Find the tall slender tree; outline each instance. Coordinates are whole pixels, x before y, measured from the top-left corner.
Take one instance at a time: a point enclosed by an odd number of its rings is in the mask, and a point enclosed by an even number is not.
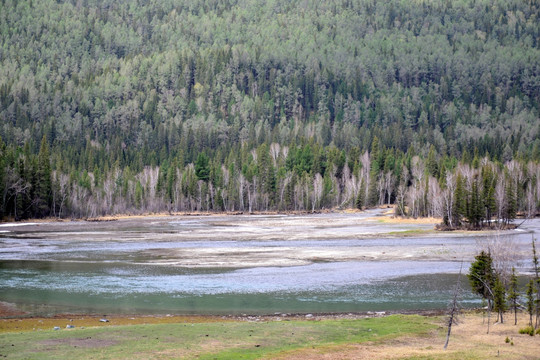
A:
[[[514,325],[517,325],[517,315],[519,294],[518,289],[518,280],[517,276],[515,272],[515,267],[512,267],[512,273],[510,278],[508,295],[507,296],[508,303],[511,309],[512,309],[514,313],[515,321]]]

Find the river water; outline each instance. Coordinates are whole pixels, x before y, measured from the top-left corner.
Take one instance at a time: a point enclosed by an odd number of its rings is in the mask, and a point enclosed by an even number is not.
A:
[[[465,275],[475,254],[488,245],[506,249],[504,253],[512,253],[512,261],[522,273],[530,272],[531,233],[539,233],[540,220],[527,221],[516,230],[498,234],[494,232],[448,233],[433,232],[433,224],[382,222],[383,210],[371,210],[366,212],[309,215],[211,216],[171,216],[131,218],[110,222],[21,223],[0,225],[0,301],[12,304],[30,314],[49,315],[57,313],[196,314],[255,314],[445,309],[452,296],[461,269]],[[461,300],[462,307],[480,306],[480,299],[471,293],[465,276],[461,275]]]

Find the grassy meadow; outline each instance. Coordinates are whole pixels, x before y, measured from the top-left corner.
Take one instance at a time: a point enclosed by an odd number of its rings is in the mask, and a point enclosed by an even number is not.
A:
[[[435,316],[401,315],[357,319],[316,317],[310,318],[297,317],[280,319],[279,317],[231,319],[204,318],[111,318],[110,323],[99,323],[99,318],[87,318],[82,327],[81,320],[70,322],[67,318],[57,319],[4,319],[0,321],[0,358],[15,359],[164,359],[365,359],[376,358],[399,359],[486,359],[498,356],[507,359],[538,359],[540,352],[540,337],[517,334],[520,327],[509,323],[491,325],[490,334],[486,334],[486,321],[480,314],[467,314],[461,318],[460,324],[454,327],[448,350],[443,350],[445,335],[444,318]],[[66,324],[77,324],[74,329],[66,329]],[[62,330],[54,330],[51,326],[55,322]],[[35,323],[47,328],[37,330]],[[521,316],[520,323],[525,324],[525,316]]]

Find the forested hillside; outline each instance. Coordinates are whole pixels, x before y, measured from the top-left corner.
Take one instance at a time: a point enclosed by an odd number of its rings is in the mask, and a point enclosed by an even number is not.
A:
[[[0,218],[59,216],[87,217],[122,212],[300,210],[398,203],[398,211],[414,216],[442,215],[451,227],[464,221],[475,227],[493,217],[505,221],[520,211],[535,215],[540,205],[540,96],[539,5],[538,1],[449,0],[376,1],[372,0],[291,1],[287,0],[0,0]]]

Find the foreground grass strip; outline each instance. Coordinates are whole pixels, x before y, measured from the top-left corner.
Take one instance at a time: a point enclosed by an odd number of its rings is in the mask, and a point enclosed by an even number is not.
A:
[[[60,358],[115,359],[145,359],[150,358],[161,359],[180,358],[193,359],[254,359],[264,357],[278,357],[298,349],[325,347],[343,344],[379,341],[405,335],[425,333],[434,328],[433,320],[418,316],[399,316],[353,320],[289,321],[204,323],[154,324],[63,330],[57,331],[51,330],[31,332],[7,333],[0,335],[0,357],[11,359],[56,359]]]

